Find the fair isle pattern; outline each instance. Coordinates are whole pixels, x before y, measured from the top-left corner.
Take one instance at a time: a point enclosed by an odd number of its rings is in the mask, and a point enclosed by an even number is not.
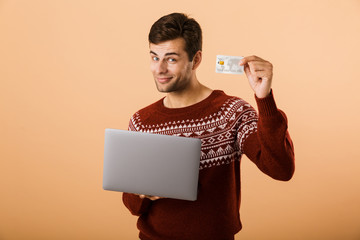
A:
[[[199,119],[188,119],[180,121],[162,122],[155,125],[151,125],[143,124],[139,112],[135,113],[130,120],[129,130],[150,133],[187,137],[200,138],[202,142],[201,149],[200,170],[202,169],[231,163],[235,160],[239,160],[243,152],[243,145],[246,138],[252,133],[256,132],[257,128],[257,115],[254,109],[248,103],[241,99],[234,97],[227,99],[217,112]]]

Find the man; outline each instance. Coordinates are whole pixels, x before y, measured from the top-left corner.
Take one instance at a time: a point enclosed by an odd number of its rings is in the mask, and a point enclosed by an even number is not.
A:
[[[223,91],[210,89],[199,82],[196,75],[196,71],[202,61],[202,35],[200,26],[195,20],[179,13],[174,13],[161,18],[153,24],[149,34],[149,42],[151,62],[151,68],[158,91],[166,93],[164,98],[136,112],[130,120],[129,130],[145,132],[151,128],[155,133],[200,138],[202,143],[198,190],[198,200],[188,201],[124,193],[123,202],[133,215],[139,216],[137,226],[140,231],[139,236],[142,240],[229,240],[242,229],[239,214],[240,202],[240,160],[243,153],[255,163],[261,171],[275,179],[286,181],[292,178],[294,170],[294,154],[292,142],[287,130],[287,120],[285,114],[276,107],[271,88],[272,76],[272,64],[256,56],[244,57],[240,64],[244,66],[245,73],[255,94],[259,114],[246,102],[239,98],[226,95]],[[162,130],[169,126],[171,130]],[[161,128],[155,126],[165,126]]]

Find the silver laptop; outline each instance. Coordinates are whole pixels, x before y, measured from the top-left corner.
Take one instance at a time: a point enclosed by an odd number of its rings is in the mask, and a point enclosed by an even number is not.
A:
[[[201,139],[163,135],[112,129],[105,129],[104,163],[103,174],[103,189],[108,190],[148,195],[194,201],[197,199],[198,180],[201,146]]]

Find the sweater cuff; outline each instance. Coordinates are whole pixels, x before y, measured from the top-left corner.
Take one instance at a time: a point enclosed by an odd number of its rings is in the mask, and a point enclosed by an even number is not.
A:
[[[272,88],[269,94],[269,95],[263,98],[258,98],[255,94],[255,98],[257,103],[259,114],[260,115],[266,116],[270,116],[275,114],[279,111],[278,110],[274,99],[273,92]]]
[[[147,198],[141,199],[138,194],[126,193],[124,191],[123,196],[123,201],[125,205],[130,211],[133,215],[135,215],[139,216],[144,213],[147,212],[152,202],[151,200]]]

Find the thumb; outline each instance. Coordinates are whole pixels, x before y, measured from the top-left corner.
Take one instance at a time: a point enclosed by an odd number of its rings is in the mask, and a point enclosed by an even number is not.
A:
[[[247,77],[249,78],[251,74],[250,68],[248,64],[247,63],[244,67],[244,71]]]

